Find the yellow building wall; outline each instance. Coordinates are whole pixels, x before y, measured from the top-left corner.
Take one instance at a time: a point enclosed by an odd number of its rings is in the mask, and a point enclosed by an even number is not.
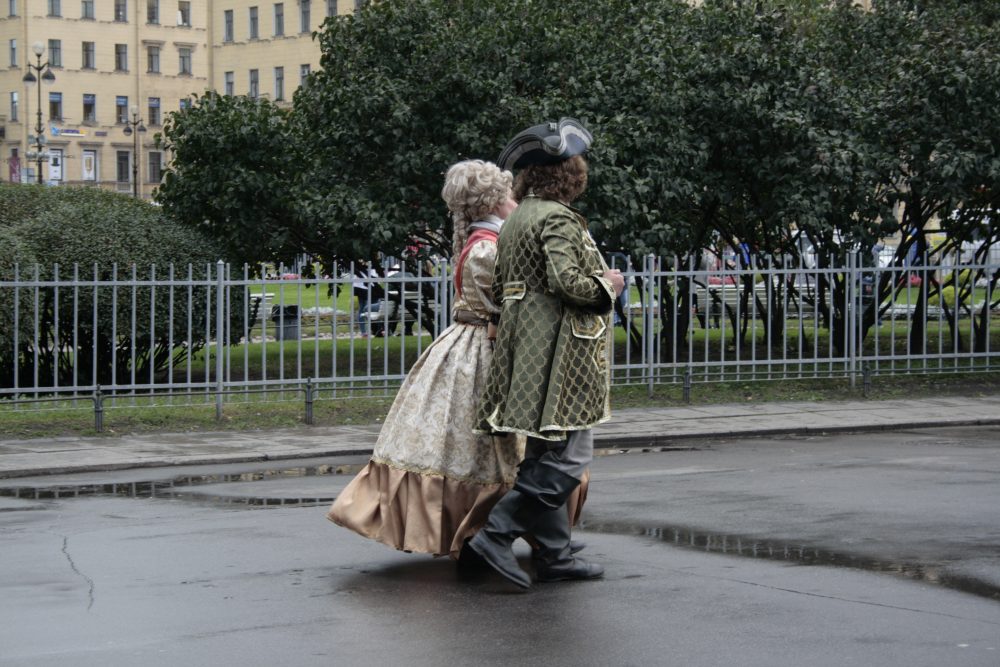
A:
[[[153,139],[167,114],[180,108],[182,101],[208,90],[225,92],[225,72],[233,72],[234,94],[248,94],[251,68],[259,72],[259,95],[275,101],[275,67],[284,68],[284,103],[289,103],[300,82],[303,65],[314,72],[319,66],[319,46],[311,37],[331,12],[346,13],[356,10],[356,0],[311,0],[308,31],[301,31],[298,0],[284,3],[284,35],[275,35],[274,3],[251,0],[190,0],[190,25],[178,25],[180,0],[157,0],[159,23],[148,22],[148,0],[126,0],[126,21],[116,21],[114,0],[94,0],[94,19],[82,18],[81,0],[60,0],[61,16],[48,16],[49,0],[15,0],[15,14],[10,14],[11,0],[0,0],[0,122],[6,133],[0,144],[0,181],[37,181],[38,164],[25,158],[33,148],[39,97],[41,92],[42,126],[49,151],[61,151],[60,170],[42,162],[42,182],[92,185],[132,193],[132,174],[138,136],[139,195],[149,198],[158,183],[149,169],[149,155],[157,152]],[[30,46],[38,40],[46,47],[41,62],[50,62],[49,40],[59,40],[62,63],[50,69],[56,78],[52,84],[27,84],[22,81],[30,63],[37,63]],[[128,107],[135,106],[146,132],[126,136],[116,113],[117,98],[127,97]],[[127,71],[116,71],[115,44],[127,45]],[[83,42],[94,42],[94,69],[83,68]],[[84,120],[84,94],[96,97],[95,121]],[[249,38],[249,7],[258,6],[258,39]],[[50,117],[50,93],[62,94],[62,118]],[[191,49],[191,74],[180,74],[180,49]],[[224,11],[234,12],[233,41],[225,41]],[[159,48],[159,72],[149,72],[148,54],[151,47]],[[150,114],[150,98],[159,99],[160,124]],[[17,93],[17,118],[11,116],[11,93]],[[123,174],[118,172],[119,153],[128,161]],[[11,63],[10,40],[16,40],[17,55]],[[164,164],[170,156],[159,154]]]

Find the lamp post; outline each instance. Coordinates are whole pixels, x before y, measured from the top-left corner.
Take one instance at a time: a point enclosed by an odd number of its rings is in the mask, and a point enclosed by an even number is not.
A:
[[[126,126],[123,131],[126,136],[134,136],[134,146],[132,170],[133,182],[133,194],[137,199],[139,196],[139,152],[140,148],[139,135],[148,132],[142,120],[139,116],[138,107],[133,104],[130,108],[131,119],[126,121]]]
[[[41,85],[37,86],[37,112],[34,142],[35,146],[34,152],[29,151],[26,157],[29,161],[33,159],[36,161],[37,183],[42,185],[42,163],[48,161],[49,157],[48,153],[44,150],[46,141],[42,121],[41,92]],[[48,62],[42,63],[42,57],[46,47],[40,42],[35,42],[32,46],[32,50],[36,57],[37,64],[27,63],[28,71],[21,80],[27,84],[35,84],[38,80],[35,75],[35,71],[44,82],[51,84],[56,78],[50,67]]]

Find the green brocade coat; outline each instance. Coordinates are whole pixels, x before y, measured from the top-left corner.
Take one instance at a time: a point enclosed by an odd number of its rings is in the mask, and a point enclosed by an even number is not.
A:
[[[479,429],[488,432],[514,432],[550,440],[565,439],[566,431],[586,429],[609,419],[609,318],[615,295],[611,283],[602,276],[607,267],[587,228],[585,220],[575,209],[560,203],[529,195],[504,224],[499,235],[493,289],[502,309],[493,360],[479,411]]]

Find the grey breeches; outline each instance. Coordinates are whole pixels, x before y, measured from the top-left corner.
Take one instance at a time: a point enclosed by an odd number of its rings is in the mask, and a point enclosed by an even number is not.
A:
[[[582,478],[584,472],[591,462],[593,457],[593,437],[591,429],[575,431],[568,431],[566,440],[556,441],[549,441],[528,436],[525,451],[525,459],[537,459],[539,464],[554,468],[578,480]]]

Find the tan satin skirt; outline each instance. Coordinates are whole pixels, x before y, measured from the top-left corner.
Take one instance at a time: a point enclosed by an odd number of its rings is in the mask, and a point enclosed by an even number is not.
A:
[[[485,327],[455,323],[427,348],[408,373],[385,420],[370,461],[337,497],[327,515],[332,522],[397,549],[439,555],[449,554],[457,558],[465,539],[472,536],[485,522],[490,509],[512,485],[524,447],[524,437],[473,434],[477,407],[486,379],[492,354]],[[576,521],[586,495],[586,482],[579,487],[567,505],[571,518]]]
[[[329,521],[399,550],[450,556],[457,559],[465,539],[472,537],[484,524],[492,507],[510,487],[506,484],[483,485],[449,479],[439,476],[404,471],[372,461],[352,480],[334,502],[327,515]],[[572,524],[578,522],[587,493],[590,474],[587,470],[581,484],[566,503]]]

